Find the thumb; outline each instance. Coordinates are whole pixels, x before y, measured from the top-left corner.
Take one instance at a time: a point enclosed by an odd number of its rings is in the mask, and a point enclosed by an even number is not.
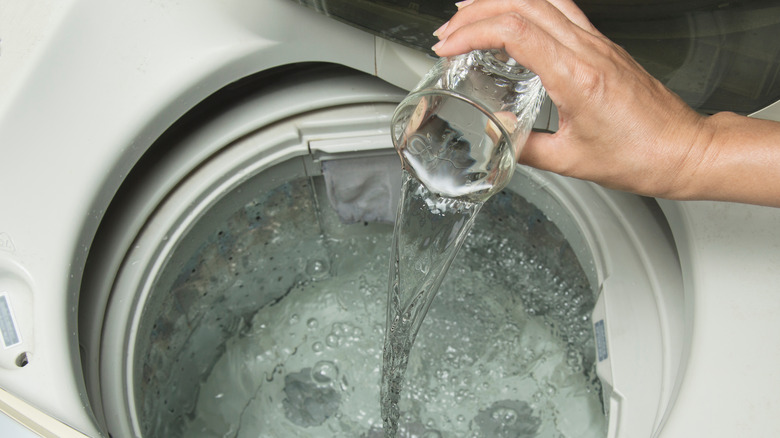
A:
[[[518,156],[518,163],[530,166],[536,168],[566,175],[568,168],[569,170],[576,159],[573,148],[567,148],[561,141],[560,136],[554,134],[534,131],[530,133],[525,145],[522,147]]]

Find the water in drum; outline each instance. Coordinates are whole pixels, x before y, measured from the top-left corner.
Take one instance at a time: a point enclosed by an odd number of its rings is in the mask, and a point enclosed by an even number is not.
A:
[[[509,143],[496,123],[468,102],[456,97],[440,94],[424,95],[418,100],[407,101],[399,110],[393,132],[403,163],[403,167],[436,195],[476,202],[483,202],[508,182],[514,168],[515,159]]]
[[[585,282],[579,284],[579,294],[570,289],[571,286],[563,277],[580,270],[568,245],[560,246],[561,254],[536,254],[545,246],[559,246],[543,238],[527,247],[527,254],[514,245],[525,226],[543,223],[538,210],[506,209],[511,197],[502,192],[488,205],[488,216],[469,241],[467,237],[484,205],[435,195],[408,172],[404,171],[402,196],[395,225],[383,357],[381,401],[384,438],[402,437],[439,438],[441,437],[532,438],[532,437],[603,437],[605,433],[599,383],[592,358],[592,343],[588,313],[594,302]],[[446,285],[443,298],[448,304],[435,308],[437,315],[431,320],[425,319],[434,299],[459,250],[466,240],[464,261],[460,263]],[[539,286],[540,273],[555,285],[551,291]],[[550,336],[550,328],[566,341],[562,343]],[[543,323],[528,318],[528,315],[543,315]],[[405,381],[405,374],[411,370],[414,377],[411,382]],[[421,343],[417,334],[426,321]],[[549,262],[560,266],[561,270],[547,268]]]
[[[389,250],[393,244],[393,225],[376,223],[342,224],[326,200],[322,178],[298,180],[248,195],[246,203],[214,227],[187,257],[183,267],[171,266],[178,279],[173,291],[161,291],[161,296],[174,298],[160,310],[150,350],[143,350],[145,384],[136,395],[143,407],[144,437],[382,438],[384,431],[379,398],[387,314]],[[430,235],[413,249],[419,258],[400,253],[398,268],[414,272],[399,283],[399,293],[409,284],[442,283],[422,322],[421,317],[429,297],[398,296],[398,306],[412,310],[400,319],[391,339],[414,341],[415,346],[402,361],[406,369],[398,403],[398,438],[532,438],[602,438],[606,435],[590,317],[596,299],[576,256],[561,232],[540,210],[512,191],[500,191],[483,204],[475,220],[476,205],[431,198],[417,184],[408,182],[405,203],[421,210],[404,218],[408,240]],[[459,236],[446,233],[475,222],[443,281],[428,274],[442,268],[446,256],[436,264],[427,256],[452,250]],[[213,360],[192,359],[197,352],[213,352]],[[429,224],[420,221],[420,213],[430,214]],[[315,202],[313,191],[323,195]]]
[[[414,177],[404,170],[403,175],[403,188],[396,221],[392,248],[386,331],[384,347],[381,392],[381,405],[385,437],[396,437],[400,413],[398,405],[403,381],[411,349],[420,326],[447,271],[473,224],[482,204],[434,195]]]

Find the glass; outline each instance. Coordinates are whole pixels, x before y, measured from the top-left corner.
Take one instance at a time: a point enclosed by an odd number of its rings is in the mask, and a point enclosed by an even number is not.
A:
[[[422,80],[398,106],[392,119],[392,139],[402,161],[403,168],[422,182],[433,194],[474,202],[482,202],[505,187],[512,175],[516,159],[529,134],[546,94],[539,77],[517,63],[502,50],[485,51],[475,51],[462,55],[440,59]]]
[[[754,112],[780,100],[780,17],[780,4],[775,0],[751,0],[732,2],[716,0],[576,0],[577,4],[600,31],[625,49],[649,72],[700,112],[711,113],[727,110],[745,114]],[[432,54],[430,47],[438,41],[431,33],[456,12],[453,0],[293,0],[330,16],[388,39]]]

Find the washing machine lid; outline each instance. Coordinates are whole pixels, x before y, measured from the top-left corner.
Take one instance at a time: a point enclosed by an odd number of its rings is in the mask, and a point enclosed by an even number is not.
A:
[[[707,114],[726,110],[746,114],[760,110],[780,99],[780,19],[780,4],[772,0],[725,2],[721,0],[577,0],[578,4],[598,29],[629,52],[645,69],[678,94],[691,106]],[[333,17],[391,40],[431,53],[430,48],[437,40],[431,33],[457,11],[452,0],[429,0],[416,2],[405,0],[294,0]]]

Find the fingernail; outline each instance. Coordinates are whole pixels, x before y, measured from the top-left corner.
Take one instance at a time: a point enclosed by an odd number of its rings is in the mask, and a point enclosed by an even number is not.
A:
[[[433,36],[437,36],[437,37],[442,33],[444,32],[447,27],[449,23],[449,20],[442,25],[435,31],[433,32]]]
[[[459,9],[460,9],[473,3],[475,1],[473,0],[465,0],[455,3],[455,6]]]
[[[436,52],[443,46],[446,41],[446,37],[445,39],[443,39],[431,47],[431,49],[435,52]]]

